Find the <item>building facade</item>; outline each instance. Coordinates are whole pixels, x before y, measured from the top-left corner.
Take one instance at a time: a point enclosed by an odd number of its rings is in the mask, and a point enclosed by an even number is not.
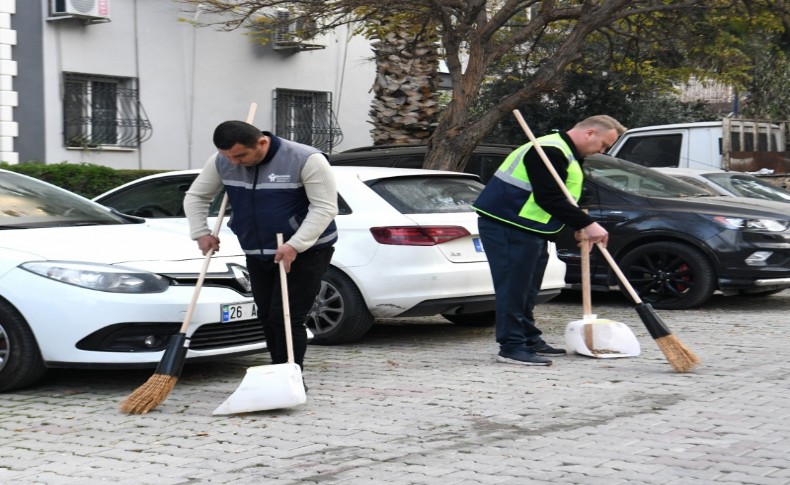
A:
[[[0,160],[8,162],[89,163],[124,169],[184,169],[201,167],[214,149],[211,138],[215,125],[229,119],[245,119],[252,102],[257,103],[255,125],[283,137],[319,147],[329,153],[372,143],[367,115],[372,97],[370,89],[375,73],[369,42],[341,28],[331,35],[302,40],[285,29],[264,45],[253,42],[245,28],[227,32],[215,27],[195,27],[192,21],[213,22],[198,6],[170,0],[0,0]]]

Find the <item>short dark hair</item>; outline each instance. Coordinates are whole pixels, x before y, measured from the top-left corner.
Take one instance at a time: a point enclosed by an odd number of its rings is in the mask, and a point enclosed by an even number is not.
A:
[[[260,130],[249,123],[233,120],[220,123],[216,128],[213,135],[213,142],[216,147],[221,150],[227,150],[237,144],[241,144],[250,148],[254,148],[262,134]]]

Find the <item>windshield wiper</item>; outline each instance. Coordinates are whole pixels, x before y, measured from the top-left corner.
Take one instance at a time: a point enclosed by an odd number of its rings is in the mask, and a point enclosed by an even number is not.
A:
[[[100,221],[70,221],[61,225],[64,226],[75,226],[73,227],[82,226],[89,226],[102,225],[113,224],[116,222]]]
[[[31,228],[36,226],[24,225],[0,225],[0,230],[11,229],[26,229]]]
[[[119,211],[115,208],[107,206],[113,214],[127,221],[134,223],[143,223],[146,221],[145,218],[124,213]]]

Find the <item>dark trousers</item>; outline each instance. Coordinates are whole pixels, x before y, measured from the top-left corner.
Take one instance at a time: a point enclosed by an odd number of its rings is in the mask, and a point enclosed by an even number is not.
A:
[[[525,231],[483,218],[478,221],[480,237],[488,260],[494,285],[496,305],[496,339],[502,351],[508,353],[526,350],[526,346],[541,342],[541,331],[536,327],[533,312],[536,297],[540,289],[548,260],[548,245],[545,239]]]
[[[320,289],[322,277],[328,269],[335,248],[331,247],[298,254],[287,276],[288,294],[294,356],[294,361],[302,368],[307,345],[306,318]],[[263,327],[273,365],[288,362],[281,291],[279,266],[273,260],[247,256],[247,265],[250,275],[253,296],[258,310],[258,317]]]

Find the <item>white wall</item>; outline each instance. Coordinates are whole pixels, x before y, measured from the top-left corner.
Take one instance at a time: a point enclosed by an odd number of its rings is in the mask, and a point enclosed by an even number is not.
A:
[[[14,79],[17,73],[17,64],[13,59],[12,52],[17,40],[16,31],[11,28],[11,15],[15,13],[16,3],[11,0],[0,0],[0,160],[10,163],[18,163],[18,153],[14,151],[14,140],[18,135],[18,126],[13,117],[13,111],[18,103],[18,94],[14,89]]]
[[[251,101],[258,104],[255,124],[265,130],[273,129],[272,95],[277,88],[332,92],[334,110],[343,133],[343,141],[334,150],[339,151],[371,143],[367,113],[373,96],[370,90],[375,70],[368,41],[360,38],[347,39],[347,31],[342,31],[327,39],[327,48],[313,51],[279,51],[252,43],[244,31],[223,32],[213,28],[195,28],[177,18],[194,19],[195,11],[184,11],[185,4],[163,0],[110,0],[111,22],[86,25],[75,19],[48,21],[44,26],[44,73],[45,77],[47,162],[94,163],[119,168],[170,169],[199,168],[213,151],[210,134],[219,122],[229,119],[245,119]],[[139,78],[141,102],[153,127],[153,135],[138,150],[124,151],[65,149],[62,136],[62,75],[63,71]]]

